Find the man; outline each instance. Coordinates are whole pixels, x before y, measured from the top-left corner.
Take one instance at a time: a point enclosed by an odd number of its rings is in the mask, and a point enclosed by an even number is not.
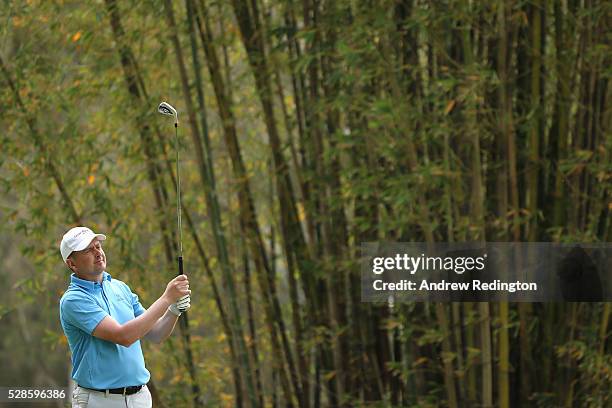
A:
[[[70,284],[60,301],[60,320],[72,354],[72,377],[77,384],[72,396],[72,406],[93,408],[102,407],[152,407],[151,396],[146,385],[150,378],[150,373],[145,367],[140,341],[143,337],[157,343],[161,342],[171,334],[181,312],[190,308],[190,291],[187,276],[181,275],[169,282],[162,296],[147,309],[143,308],[138,298],[125,283],[114,278],[106,271],[106,257],[101,244],[107,237],[102,234],[97,234],[87,227],[74,227],[64,235],[60,245],[61,255],[68,268],[72,271]]]

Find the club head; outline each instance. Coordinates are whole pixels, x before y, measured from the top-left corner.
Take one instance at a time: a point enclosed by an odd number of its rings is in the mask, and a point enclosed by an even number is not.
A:
[[[173,116],[174,116],[175,120],[175,124],[179,125],[178,124],[178,115],[176,109],[166,102],[161,102],[158,107],[158,112],[164,115]]]

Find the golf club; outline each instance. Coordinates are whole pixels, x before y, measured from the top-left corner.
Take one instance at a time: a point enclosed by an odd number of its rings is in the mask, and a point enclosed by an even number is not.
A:
[[[164,115],[173,116],[175,121],[174,123],[175,131],[175,140],[176,162],[177,186],[176,196],[177,198],[177,225],[178,247],[178,254],[177,258],[178,264],[178,274],[183,275],[183,260],[182,233],[181,210],[181,188],[180,179],[179,156],[178,129],[178,114],[175,108],[165,101],[159,104],[158,108],[158,112]],[[187,294],[179,300],[182,300],[188,296]]]

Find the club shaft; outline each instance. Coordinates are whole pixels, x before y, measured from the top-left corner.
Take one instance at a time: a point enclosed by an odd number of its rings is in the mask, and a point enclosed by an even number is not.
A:
[[[182,257],[183,253],[182,240],[182,236],[181,199],[181,181],[180,177],[179,154],[178,129],[178,125],[179,124],[175,123],[175,139],[176,161],[177,185],[177,189],[176,193],[177,197],[177,224],[178,246],[179,268],[179,274],[182,274]]]

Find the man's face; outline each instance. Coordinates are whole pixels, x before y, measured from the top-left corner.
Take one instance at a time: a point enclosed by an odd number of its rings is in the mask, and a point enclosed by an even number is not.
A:
[[[106,258],[100,241],[96,238],[89,244],[88,247],[80,251],[74,251],[67,260],[68,266],[78,275],[84,277],[84,278],[100,276],[106,269]]]

